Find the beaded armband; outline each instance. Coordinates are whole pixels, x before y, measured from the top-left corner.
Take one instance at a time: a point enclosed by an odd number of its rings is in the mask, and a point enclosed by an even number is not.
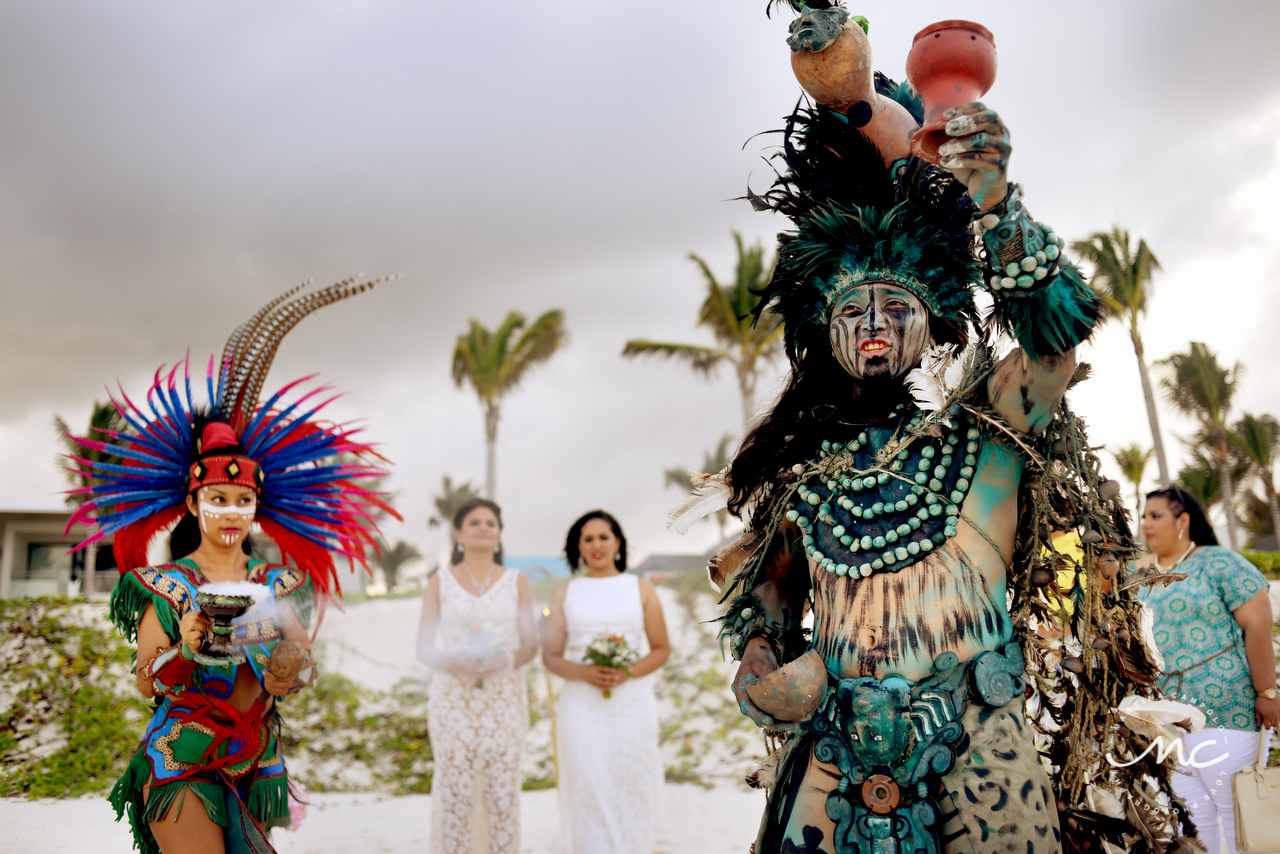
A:
[[[156,654],[141,668],[141,672],[152,680],[153,692],[158,695],[177,695],[188,689],[197,663],[185,656],[185,645],[180,642],[167,648],[158,648]]]
[[[1050,227],[1031,218],[1022,201],[1020,187],[1013,183],[1004,201],[977,220],[988,263],[988,285],[992,291],[1038,290],[1052,282],[1059,273],[1058,260],[1065,242]]]
[[[762,637],[773,649],[775,654],[780,661],[785,659],[784,627],[770,621],[760,600],[752,594],[745,594],[736,598],[723,618],[720,639],[722,648],[727,641],[730,653],[735,660],[741,660],[747,644],[754,637]]]

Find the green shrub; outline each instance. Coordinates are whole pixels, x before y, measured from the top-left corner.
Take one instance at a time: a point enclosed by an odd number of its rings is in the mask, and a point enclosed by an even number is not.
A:
[[[108,789],[122,772],[138,745],[150,712],[147,703],[135,692],[131,676],[133,651],[106,622],[104,607],[62,597],[44,597],[36,599],[0,600],[0,796],[69,797]]]
[[[1247,550],[1241,553],[1264,574],[1270,578],[1280,580],[1280,551],[1272,551],[1268,552]]]

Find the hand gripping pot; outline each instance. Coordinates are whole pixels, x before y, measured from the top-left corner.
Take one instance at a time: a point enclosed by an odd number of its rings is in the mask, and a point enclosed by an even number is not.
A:
[[[748,684],[745,689],[749,697],[756,706],[777,720],[790,723],[804,721],[813,715],[825,697],[828,681],[826,667],[821,655],[815,650],[809,650],[800,657],[757,680]]]

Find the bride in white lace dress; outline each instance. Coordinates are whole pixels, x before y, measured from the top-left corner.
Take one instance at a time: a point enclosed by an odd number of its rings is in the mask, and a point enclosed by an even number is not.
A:
[[[616,519],[602,511],[592,511],[578,520],[570,530],[565,549],[570,564],[576,571],[580,560],[586,563],[586,574],[557,589],[551,605],[543,657],[545,667],[565,680],[557,704],[559,791],[563,833],[567,850],[573,854],[652,854],[664,772],[658,748],[658,715],[652,674],[666,662],[670,648],[661,606],[652,584],[626,572],[626,542]],[[621,635],[641,656],[630,672],[583,663],[587,644],[604,633]]]
[[[433,756],[431,853],[436,854],[519,854],[521,756],[528,723],[527,690],[521,668],[535,656],[537,647],[528,583],[518,571],[500,566],[500,509],[493,503],[478,498],[461,506],[454,519],[456,547],[453,566],[439,570],[425,590],[418,642],[419,658],[435,671],[428,700],[428,725]]]

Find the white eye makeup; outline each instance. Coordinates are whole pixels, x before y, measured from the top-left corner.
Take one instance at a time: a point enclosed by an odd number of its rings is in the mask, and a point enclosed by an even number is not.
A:
[[[226,506],[216,506],[205,501],[201,500],[198,504],[201,513],[213,515],[219,517],[229,514],[234,514],[243,517],[252,517],[256,513],[257,505],[239,506],[230,505]]]
[[[226,516],[252,521],[257,509],[256,504],[245,506],[218,506],[204,500],[198,500],[201,530],[207,535],[211,535],[210,525],[215,524]],[[226,545],[233,545],[240,536],[239,531],[222,531],[217,533]]]

